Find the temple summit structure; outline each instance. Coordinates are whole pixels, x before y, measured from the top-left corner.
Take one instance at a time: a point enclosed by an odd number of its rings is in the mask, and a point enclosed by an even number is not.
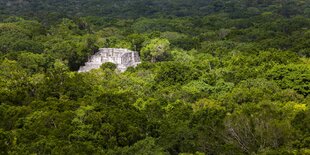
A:
[[[81,66],[78,72],[87,72],[93,69],[97,69],[100,68],[101,65],[107,62],[111,62],[117,65],[117,69],[122,72],[123,72],[129,67],[135,67],[139,64],[141,63],[140,58],[138,52],[129,50],[128,49],[118,48],[100,48],[98,52],[90,57],[88,61],[88,62],[85,63],[85,66]]]

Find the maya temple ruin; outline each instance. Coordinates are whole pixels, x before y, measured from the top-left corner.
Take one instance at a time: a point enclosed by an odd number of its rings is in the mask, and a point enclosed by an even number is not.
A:
[[[107,62],[111,62],[117,65],[117,69],[122,72],[123,72],[129,67],[135,67],[139,64],[141,63],[140,58],[138,52],[129,50],[128,49],[118,48],[100,48],[98,52],[90,57],[88,61],[88,62],[85,63],[85,66],[81,66],[78,72],[87,72],[93,69],[97,69],[100,68],[101,65]]]

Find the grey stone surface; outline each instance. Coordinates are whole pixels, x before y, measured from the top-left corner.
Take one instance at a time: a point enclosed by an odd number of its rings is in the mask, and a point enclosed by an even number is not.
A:
[[[88,62],[85,63],[85,66],[81,66],[78,72],[87,72],[93,69],[99,69],[102,64],[107,62],[111,62],[117,65],[117,69],[122,72],[123,72],[129,67],[135,67],[139,64],[141,63],[140,58],[137,52],[126,49],[120,48],[100,48],[98,52],[90,57],[88,61]]]

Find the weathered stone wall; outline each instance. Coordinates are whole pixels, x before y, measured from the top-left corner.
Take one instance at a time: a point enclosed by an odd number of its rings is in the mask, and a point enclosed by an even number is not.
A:
[[[121,72],[125,71],[128,67],[136,67],[140,62],[141,64],[140,58],[138,52],[127,50],[129,49],[115,48],[100,48],[98,52],[89,58],[88,62],[85,63],[85,66],[81,66],[78,72],[87,72],[93,69],[99,69],[102,64],[107,62],[111,62],[117,65],[117,69],[121,71]]]

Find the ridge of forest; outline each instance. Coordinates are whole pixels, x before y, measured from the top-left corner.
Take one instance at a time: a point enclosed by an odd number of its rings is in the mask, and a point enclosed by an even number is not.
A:
[[[106,0],[65,0],[67,1],[59,0],[1,0],[0,7],[1,13],[7,15],[16,15],[41,18],[41,19],[45,18],[73,17],[90,16],[103,16],[129,18],[150,17],[173,16],[179,17],[192,16],[203,16],[215,13],[224,12],[235,18],[247,18],[251,16],[259,14],[261,12],[271,12],[280,14],[287,17],[298,15],[310,16],[310,2],[306,0],[227,0],[168,0],[112,0],[114,1]]]
[[[310,154],[310,1],[303,0],[142,0],[13,0],[0,0],[0,154],[39,154],[104,154],[119,155],[170,154],[174,155],[233,154]],[[115,72],[116,66],[111,63],[105,63],[98,69],[85,73],[75,72],[100,48],[126,48],[138,52],[143,62],[135,68],[130,67],[123,73]]]

